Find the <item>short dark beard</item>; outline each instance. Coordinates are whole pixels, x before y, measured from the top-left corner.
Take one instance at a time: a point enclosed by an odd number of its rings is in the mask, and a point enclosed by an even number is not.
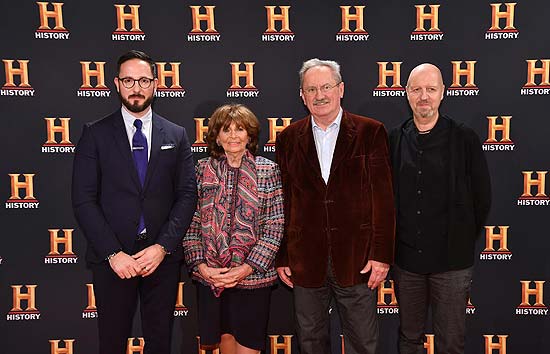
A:
[[[120,92],[117,92],[122,103],[128,110],[134,113],[140,113],[146,110],[152,103],[153,99],[153,95],[146,97],[145,101],[141,104],[137,104],[137,103],[133,104],[127,99],[123,98]]]

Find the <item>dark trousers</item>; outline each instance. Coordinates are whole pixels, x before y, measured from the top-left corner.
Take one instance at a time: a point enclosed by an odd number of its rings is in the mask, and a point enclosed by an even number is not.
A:
[[[400,326],[399,331],[399,354],[425,354],[424,343],[425,327],[429,305],[432,311],[432,320],[436,354],[464,354],[466,308],[469,297],[473,267],[455,271],[450,271],[438,273],[420,274],[409,272],[395,265],[392,268],[392,277],[394,281],[396,294],[399,305]]]
[[[144,354],[169,354],[171,350],[171,339],[173,319],[173,312],[175,307],[178,283],[180,278],[180,262],[169,261],[166,257],[153,274],[147,277],[138,276],[130,279],[120,279],[106,261],[92,266],[94,289],[98,314],[99,354],[125,354],[128,340],[131,334],[133,319],[139,295],[143,335],[145,341]]]
[[[368,288],[365,283],[350,287],[339,287],[329,266],[326,284],[319,288],[305,288],[294,285],[295,317],[297,336],[301,354],[330,354],[330,347],[329,308],[331,297],[334,297],[337,307],[344,337],[345,354],[376,354],[378,335],[378,320],[376,311],[376,293]]]

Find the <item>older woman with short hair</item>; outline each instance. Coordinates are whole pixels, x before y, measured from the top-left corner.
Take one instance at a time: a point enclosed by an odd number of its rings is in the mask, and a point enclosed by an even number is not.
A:
[[[207,140],[211,156],[198,161],[196,168],[199,198],[191,226],[183,240],[185,259],[197,287],[199,326],[201,349],[211,350],[220,347],[223,354],[239,354],[258,353],[265,348],[270,303],[271,289],[278,279],[274,266],[274,260],[282,238],[284,225],[282,188],[279,168],[274,162],[256,155],[258,146],[259,123],[255,115],[242,104],[228,104],[216,109],[209,121]]]

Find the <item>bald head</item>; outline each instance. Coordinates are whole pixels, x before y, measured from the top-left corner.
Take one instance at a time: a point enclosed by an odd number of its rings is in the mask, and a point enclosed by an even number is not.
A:
[[[437,77],[437,79],[441,86],[443,86],[443,82],[442,75],[440,69],[436,66],[432,64],[428,63],[424,63],[417,66],[410,72],[409,77],[407,81],[407,86],[408,88],[412,80],[417,76],[433,76]]]
[[[441,72],[434,64],[424,63],[414,68],[411,72],[408,79],[406,89],[408,101],[413,113],[414,120],[419,130],[431,129],[435,124],[439,116],[439,107],[443,98],[444,88]],[[427,129],[420,129],[420,127],[425,128]]]

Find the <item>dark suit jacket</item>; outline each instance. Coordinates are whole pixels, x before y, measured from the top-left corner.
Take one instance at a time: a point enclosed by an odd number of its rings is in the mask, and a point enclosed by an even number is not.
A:
[[[285,234],[277,260],[277,266],[290,266],[292,273],[292,281],[297,285],[305,287],[318,287],[323,285],[326,277],[329,253],[332,260],[334,274],[340,286],[352,286],[368,280],[369,274],[361,276],[360,272],[369,259],[391,264],[393,262],[395,221],[391,174],[386,131],[380,122],[344,111],[332,161],[330,176],[327,186],[322,178],[311,125],[311,115],[292,124],[279,134],[276,145],[276,157],[281,169],[285,201]]]
[[[180,260],[182,257],[181,240],[189,225],[196,206],[197,195],[193,161],[189,142],[184,128],[168,121],[153,112],[152,123],[151,151],[144,186],[142,187],[138,177],[121,112],[118,110],[112,114],[98,121],[86,124],[76,150],[73,169],[72,192],[72,202],[75,216],[88,242],[87,262],[98,263],[104,261],[108,255],[118,250],[132,254],[140,216],[143,211],[148,236],[172,253],[169,259]]]

